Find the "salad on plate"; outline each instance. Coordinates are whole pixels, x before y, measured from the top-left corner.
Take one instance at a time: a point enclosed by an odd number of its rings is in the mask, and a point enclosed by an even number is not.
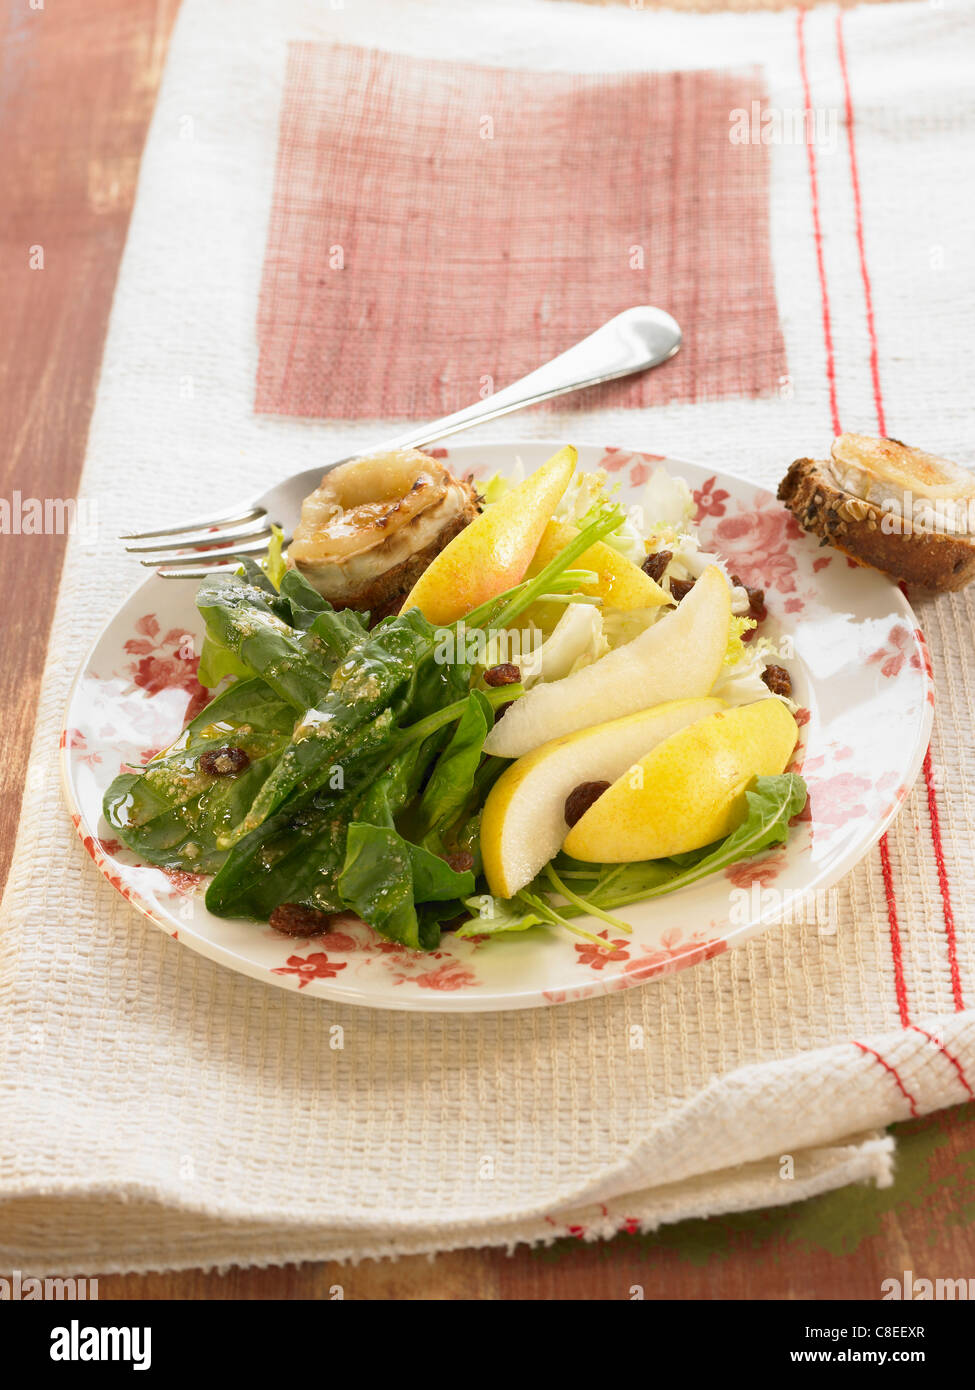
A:
[[[249,559],[201,582],[196,601],[206,629],[198,676],[214,697],[168,748],[116,777],[104,796],[104,816],[121,841],[147,863],[207,878],[205,907],[216,916],[252,920],[297,937],[327,934],[339,916],[354,913],[385,939],[419,951],[436,951],[444,932],[481,939],[542,926],[608,950],[605,926],[627,933],[626,905],[670,893],[784,841],[806,802],[806,785],[790,766],[798,735],[789,673],[761,631],[762,592],[746,588],[696,536],[689,487],[660,466],[652,473],[638,505],[623,509],[604,472],[577,472],[575,450],[567,446],[526,477],[497,475],[476,487],[418,451],[358,460],[331,470],[307,502],[287,552],[278,534],[262,564]]]

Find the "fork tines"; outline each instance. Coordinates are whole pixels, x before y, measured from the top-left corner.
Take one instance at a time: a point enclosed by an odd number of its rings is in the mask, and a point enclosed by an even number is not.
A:
[[[141,556],[140,563],[155,570],[165,578],[199,578],[216,571],[233,570],[232,559],[237,556],[263,554],[272,536],[271,521],[264,507],[254,506],[242,514],[239,510],[202,521],[121,536],[124,541],[147,541],[151,543],[126,545],[126,551]]]

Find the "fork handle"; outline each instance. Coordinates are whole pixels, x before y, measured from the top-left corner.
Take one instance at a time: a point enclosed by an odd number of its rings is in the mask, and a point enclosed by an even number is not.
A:
[[[624,311],[572,347],[505,388],[468,407],[397,437],[381,448],[390,450],[428,445],[473,426],[545,400],[639,372],[658,365],[677,354],[683,337],[676,321],[663,310],[650,306],[640,306]]]

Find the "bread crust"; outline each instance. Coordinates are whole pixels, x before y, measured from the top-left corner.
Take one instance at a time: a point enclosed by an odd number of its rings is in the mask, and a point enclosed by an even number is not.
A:
[[[832,545],[857,563],[878,569],[899,580],[941,592],[961,589],[975,578],[975,545],[971,538],[904,525],[903,529],[882,528],[883,512],[877,506],[838,487],[826,463],[808,458],[794,460],[776,492],[804,529],[820,537],[821,543]]]
[[[466,512],[449,521],[430,543],[421,550],[414,552],[401,562],[365,584],[354,593],[331,601],[336,609],[353,608],[360,611],[369,610],[373,621],[397,612],[421,575],[440,551],[469,524],[470,516]]]

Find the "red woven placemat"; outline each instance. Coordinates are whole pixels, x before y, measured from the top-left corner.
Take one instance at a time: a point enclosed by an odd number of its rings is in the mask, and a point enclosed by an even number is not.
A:
[[[651,74],[575,74],[489,69],[317,42],[291,45],[259,313],[258,413],[341,418],[434,417],[463,406],[540,364],[617,312],[636,303],[654,303],[674,313],[685,331],[685,348],[673,362],[644,378],[607,386],[572,403],[634,406],[769,392],[787,370],[775,300],[768,240],[768,149],[731,143],[729,113],[763,97],[759,72],[704,71]]]

